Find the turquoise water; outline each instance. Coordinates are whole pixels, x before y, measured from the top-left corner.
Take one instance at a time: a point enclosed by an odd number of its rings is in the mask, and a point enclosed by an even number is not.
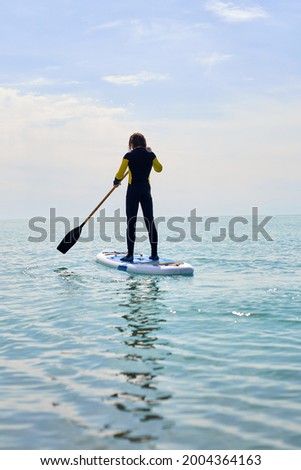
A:
[[[235,243],[228,239],[220,243],[212,243],[208,237],[200,244],[187,238],[180,244],[165,241],[164,227],[160,228],[161,254],[191,261],[195,269],[194,277],[161,277],[133,276],[106,268],[94,262],[97,252],[112,247],[98,238],[89,243],[78,243],[65,256],[56,251],[56,242],[31,243],[27,241],[30,231],[26,221],[2,221],[1,303],[0,384],[0,449],[301,449],[301,300],[301,216],[274,217],[269,224],[269,232],[274,241],[259,240]],[[139,250],[147,253],[148,246],[144,244]],[[114,248],[124,248],[121,243],[113,243]],[[58,233],[56,238],[59,243],[62,233]]]

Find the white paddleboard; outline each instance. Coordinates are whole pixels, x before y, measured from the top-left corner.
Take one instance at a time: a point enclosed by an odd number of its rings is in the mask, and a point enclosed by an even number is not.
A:
[[[188,263],[165,258],[161,258],[157,261],[150,260],[147,256],[141,255],[135,255],[133,262],[125,262],[120,260],[126,253],[115,252],[100,252],[96,257],[96,261],[106,266],[130,273],[153,275],[193,275],[194,270],[192,266]]]

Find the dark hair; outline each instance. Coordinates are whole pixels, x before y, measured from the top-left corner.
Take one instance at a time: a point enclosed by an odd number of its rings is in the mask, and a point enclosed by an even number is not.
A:
[[[139,146],[146,148],[147,146],[146,140],[144,136],[140,133],[135,133],[131,135],[129,139],[129,149],[131,150],[137,147],[141,147]]]

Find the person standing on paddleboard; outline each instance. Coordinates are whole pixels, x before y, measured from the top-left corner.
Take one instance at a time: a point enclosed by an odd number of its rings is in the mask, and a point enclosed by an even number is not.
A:
[[[120,260],[132,263],[134,254],[134,247],[136,236],[136,224],[138,209],[140,203],[142,209],[144,220],[148,231],[151,248],[151,256],[148,258],[155,261],[159,260],[157,248],[158,244],[158,235],[153,216],[153,205],[149,180],[149,176],[153,167],[156,172],[162,172],[162,166],[155,155],[147,145],[145,137],[140,133],[135,133],[130,136],[129,143],[129,152],[124,156],[120,167],[114,179],[114,186],[119,186],[122,178],[128,167],[129,171],[128,185],[126,197],[127,235],[127,255]]]

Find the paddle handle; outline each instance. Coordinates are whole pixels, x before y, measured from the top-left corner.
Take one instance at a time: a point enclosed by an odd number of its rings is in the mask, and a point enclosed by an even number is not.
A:
[[[118,186],[113,186],[113,187],[107,194],[100,202],[95,208],[87,217],[81,225],[84,226],[86,223],[100,207],[114,191],[117,187]],[[120,182],[127,176],[129,172],[127,171],[121,179]]]

